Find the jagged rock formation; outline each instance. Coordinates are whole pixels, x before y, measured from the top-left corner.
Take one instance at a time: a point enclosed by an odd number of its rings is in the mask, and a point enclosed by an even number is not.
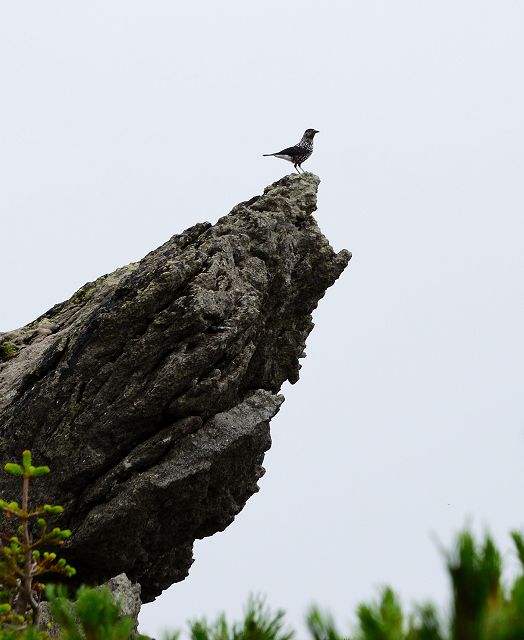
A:
[[[75,531],[63,554],[75,566],[82,581],[99,583],[123,572],[141,585],[145,603],[187,574],[192,561],[193,541],[226,528],[257,489],[264,453],[270,446],[269,422],[284,400],[278,393],[284,381],[297,382],[306,339],[313,326],[310,313],[347,265],[350,255],[346,250],[335,254],[313,218],[319,179],[310,174],[288,176],[268,187],[262,195],[238,205],[214,226],[203,222],[174,237],[141,260],[85,285],[69,301],[59,304],[24,328],[0,335],[0,462],[19,458],[22,448],[31,448],[35,462],[51,466],[52,474],[34,483],[34,500],[63,504],[67,510],[59,523]],[[0,496],[12,498],[16,488],[11,477],[0,475]]]

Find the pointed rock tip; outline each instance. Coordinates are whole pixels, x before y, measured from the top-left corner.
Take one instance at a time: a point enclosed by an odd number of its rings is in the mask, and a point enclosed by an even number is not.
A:
[[[302,174],[293,173],[289,174],[269,185],[264,189],[264,193],[277,187],[300,188],[309,187],[313,186],[315,191],[316,192],[320,183],[320,178],[316,175],[310,172],[306,172]]]

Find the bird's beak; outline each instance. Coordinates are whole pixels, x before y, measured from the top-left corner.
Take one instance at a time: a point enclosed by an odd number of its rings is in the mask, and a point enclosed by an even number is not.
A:
[[[318,130],[314,130],[315,135],[316,133],[320,133],[319,132]]]

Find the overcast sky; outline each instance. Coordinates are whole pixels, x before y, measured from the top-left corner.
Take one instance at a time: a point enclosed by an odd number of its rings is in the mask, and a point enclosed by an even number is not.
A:
[[[298,385],[284,387],[286,401],[272,425],[273,446],[266,458],[261,490],[225,532],[196,544],[192,573],[141,611],[141,631],[154,635],[163,627],[179,627],[195,615],[239,615],[250,591],[265,593],[271,606],[287,608],[289,621],[298,624],[311,601],[330,609],[347,632],[357,602],[376,596],[379,585],[392,583],[406,604],[430,597],[447,604],[448,586],[435,536],[447,547],[464,523],[493,531],[511,565],[514,561],[507,531],[523,526],[524,198],[524,4],[516,0],[427,0],[261,1],[91,0],[87,2],[0,2],[0,332],[22,326],[96,277],[137,259],[196,221],[213,221],[291,170],[284,161],[261,156],[297,142],[306,127],[318,128],[314,155],[303,167],[321,176],[317,220],[336,250],[347,248],[354,253],[348,269],[319,305]]]

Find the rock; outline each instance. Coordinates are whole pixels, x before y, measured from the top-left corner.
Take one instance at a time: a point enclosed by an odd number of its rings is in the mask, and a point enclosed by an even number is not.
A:
[[[119,604],[122,615],[130,617],[135,621],[135,632],[138,625],[138,616],[140,611],[141,605],[140,593],[141,589],[139,584],[135,584],[131,582],[124,572],[110,579],[106,584],[110,591],[113,597],[113,601]]]
[[[140,591],[140,585],[132,583],[124,573],[112,578],[100,587],[108,588],[111,593],[113,601],[119,604],[122,615],[130,617],[134,620],[135,624],[134,630],[135,634],[138,626],[138,616],[141,608]],[[51,613],[51,607],[48,602],[44,601],[40,603],[40,615],[39,626],[42,630],[46,631],[51,638],[61,638],[60,627],[55,621]],[[75,613],[74,618],[79,626],[80,624],[79,620]]]
[[[51,640],[58,639],[60,638],[60,628],[55,622],[51,614],[51,608],[49,603],[45,601],[40,603],[40,616],[38,626],[41,630],[46,632]]]
[[[346,250],[336,255],[314,221],[318,177],[307,174],[288,176],[266,188],[263,195],[240,204],[215,224],[201,223],[176,236],[137,263],[130,264],[83,286],[68,301],[58,304],[26,327],[0,334],[0,461],[18,460],[24,447],[32,450],[35,464],[48,464],[53,472],[32,484],[32,501],[62,504],[66,510],[59,524],[75,532],[63,551],[82,582],[99,584],[122,572],[141,585],[145,603],[189,572],[194,541],[226,528],[258,487],[264,454],[271,445],[269,423],[284,399],[278,393],[284,381],[297,382],[306,339],[313,326],[311,314],[329,286],[338,278],[351,257]],[[20,492],[15,478],[3,473],[0,477],[0,496],[12,499]]]

